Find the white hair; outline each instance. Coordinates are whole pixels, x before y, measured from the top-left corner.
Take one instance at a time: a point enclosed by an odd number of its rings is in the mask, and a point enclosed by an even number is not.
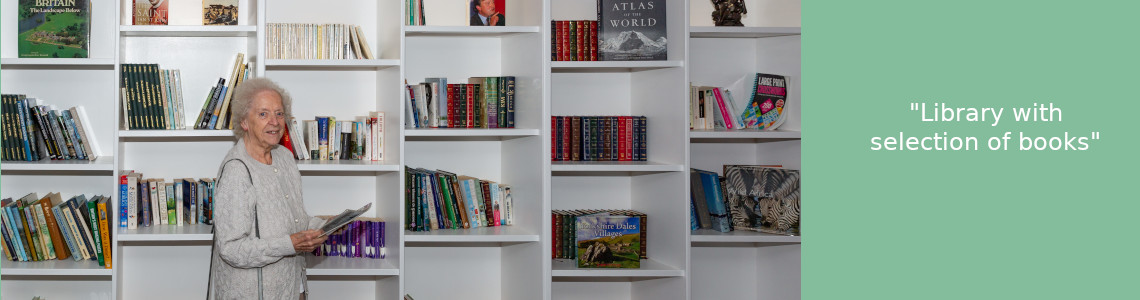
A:
[[[264,77],[260,77],[243,81],[236,89],[230,106],[231,116],[230,122],[234,135],[239,139],[244,137],[246,130],[239,125],[247,116],[254,96],[263,91],[272,91],[276,93],[280,96],[287,120],[291,117],[291,97],[286,91],[274,82]]]

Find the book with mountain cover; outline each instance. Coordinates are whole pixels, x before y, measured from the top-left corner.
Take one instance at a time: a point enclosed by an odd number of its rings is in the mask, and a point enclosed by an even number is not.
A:
[[[666,5],[665,1],[651,0],[630,1],[626,0],[598,0],[598,17],[599,23],[597,35],[598,39],[597,46],[598,57],[603,61],[625,61],[666,60],[668,56]]]
[[[56,1],[34,0],[20,0],[18,8],[19,19],[18,26],[18,58],[87,58],[90,44],[91,28],[91,2],[83,0]]]

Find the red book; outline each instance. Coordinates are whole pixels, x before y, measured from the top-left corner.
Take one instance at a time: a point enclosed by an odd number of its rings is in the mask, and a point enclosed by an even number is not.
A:
[[[627,145],[626,139],[627,137],[627,133],[625,129],[628,122],[627,116],[618,116],[618,146],[618,161],[629,161],[630,159],[626,151]]]
[[[289,130],[289,126],[282,123],[283,130],[283,135],[279,142],[279,144],[283,146],[288,149],[292,153],[293,153],[295,158],[299,160],[299,158],[294,150],[290,136]]]
[[[475,99],[476,95],[474,93],[476,84],[467,84],[466,93],[466,97],[465,101],[466,105],[466,128],[474,128],[475,121],[474,120]]]
[[[560,160],[558,155],[557,148],[559,144],[557,138],[560,136],[556,134],[551,136],[552,140],[551,145],[551,161],[558,161]],[[555,132],[561,128],[557,126],[557,116],[551,116],[551,130]]]
[[[597,34],[598,28],[598,21],[592,21],[588,23],[590,27],[588,31],[589,35],[590,53],[590,57],[586,60],[593,61],[598,61],[597,50],[598,52],[598,38]]]
[[[563,150],[562,155],[562,160],[571,160],[571,141],[572,137],[571,134],[571,130],[564,130],[568,128],[572,117],[567,116],[563,116],[561,121],[564,129],[561,133],[562,146]]]
[[[560,36],[561,52],[559,53],[560,61],[570,61],[569,54],[570,45],[569,44],[569,21],[559,21],[558,23]]]

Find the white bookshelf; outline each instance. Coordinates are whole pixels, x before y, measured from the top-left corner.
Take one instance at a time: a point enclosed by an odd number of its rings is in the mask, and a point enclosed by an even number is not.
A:
[[[778,74],[788,77],[787,121],[776,131],[744,130],[689,130],[689,167],[722,173],[724,165],[736,164],[757,165],[781,165],[786,168],[800,169],[801,119],[800,113],[801,93],[799,1],[745,0],[750,13],[742,20],[744,27],[714,27],[710,17],[712,6],[709,2],[690,1],[688,81],[699,86],[728,86],[744,75],[759,73]],[[801,237],[772,235],[748,231],[733,231],[726,233],[708,230],[690,232],[690,299],[800,299],[800,257]]]
[[[309,288],[313,299],[400,299],[406,293],[420,299],[799,299],[801,238],[748,232],[688,231],[689,168],[719,171],[724,164],[775,164],[800,169],[800,46],[799,1],[745,0],[751,12],[743,27],[714,27],[708,19],[712,4],[697,1],[668,3],[669,60],[621,62],[570,62],[550,60],[550,20],[595,20],[597,12],[593,1],[508,0],[508,27],[466,27],[466,1],[459,0],[425,2],[429,23],[424,26],[406,26],[404,1],[349,0],[337,5],[314,5],[302,0],[265,1],[242,0],[239,26],[199,26],[194,1],[174,2],[185,8],[166,26],[129,26],[129,0],[97,7],[89,59],[17,59],[15,43],[5,43],[0,52],[0,86],[4,93],[32,95],[58,107],[83,105],[94,118],[92,127],[106,155],[94,161],[2,162],[4,198],[58,191],[66,198],[79,194],[116,196],[122,170],[134,170],[149,178],[213,178],[224,154],[237,140],[229,130],[119,130],[118,72],[120,63],[155,63],[166,69],[181,69],[187,120],[196,117],[210,87],[229,72],[235,53],[245,53],[256,74],[275,80],[292,95],[294,116],[301,121],[329,115],[343,121],[375,111],[385,112],[384,161],[298,161],[307,211],[314,215],[336,214],[342,209],[373,203],[369,216],[386,219],[387,259],[308,257]],[[209,225],[160,226],[113,229],[114,269],[103,269],[92,261],[0,262],[0,298],[117,299],[165,298],[197,300],[205,289],[212,236]],[[404,166],[452,172],[512,185],[517,217],[513,226],[420,232],[404,231]],[[415,84],[429,77],[447,77],[450,83],[466,83],[469,77],[516,76],[516,129],[405,129],[404,82]],[[648,257],[639,270],[576,269],[572,260],[551,260],[551,213],[552,209],[634,209],[649,214]],[[777,131],[690,131],[687,126],[687,84],[726,85],[742,75],[760,72],[789,76],[788,121]],[[631,115],[648,117],[648,162],[551,162],[551,116],[598,116]],[[360,25],[377,60],[301,60],[267,59],[265,30],[268,23],[338,23]],[[5,14],[0,20],[6,29],[15,27],[14,15]],[[14,40],[13,30],[0,32],[4,40]]]

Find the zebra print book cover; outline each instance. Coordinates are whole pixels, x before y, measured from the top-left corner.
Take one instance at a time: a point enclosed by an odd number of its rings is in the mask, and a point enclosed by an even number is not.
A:
[[[736,165],[725,165],[724,172],[726,179],[725,192],[733,225],[737,229],[753,230],[765,233],[785,235],[800,235],[800,171],[756,166]]]

